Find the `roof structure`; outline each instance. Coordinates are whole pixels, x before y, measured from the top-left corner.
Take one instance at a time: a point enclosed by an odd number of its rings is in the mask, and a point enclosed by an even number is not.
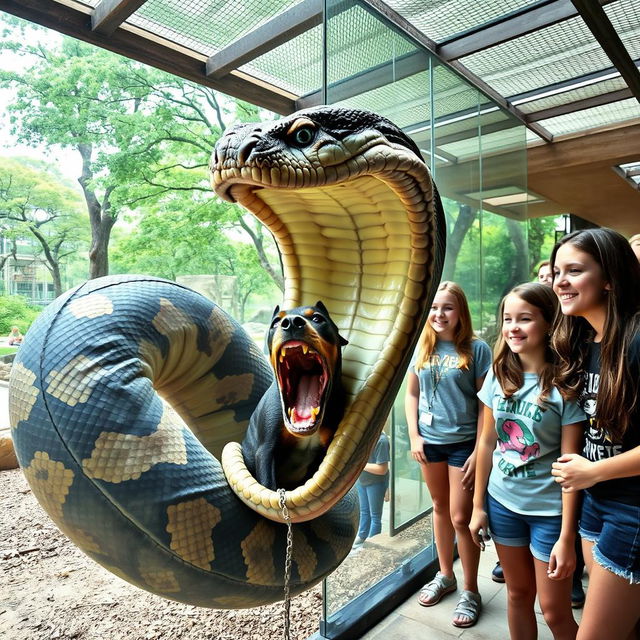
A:
[[[395,80],[409,79],[426,66],[427,50],[442,68],[451,70],[508,114],[527,128],[528,188],[541,198],[528,206],[528,216],[571,213],[630,234],[640,231],[640,0],[421,0],[0,0],[0,9],[283,114],[325,102],[329,91],[331,102],[344,102],[387,84],[391,69]],[[466,139],[478,133],[459,124],[438,145],[444,157],[455,163]],[[325,10],[342,26],[335,60],[323,61],[323,44],[328,40],[322,22]],[[381,18],[404,36],[393,44],[393,58],[386,42],[376,43],[372,24]],[[447,122],[470,111],[469,96],[448,94]],[[492,124],[490,113],[483,121],[483,135],[498,134],[506,127],[498,117]],[[418,104],[406,123],[396,121],[410,132],[421,120]]]

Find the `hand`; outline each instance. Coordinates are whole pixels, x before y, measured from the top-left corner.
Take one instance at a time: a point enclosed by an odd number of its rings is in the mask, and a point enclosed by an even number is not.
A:
[[[575,542],[566,540],[559,539],[555,544],[552,549],[548,566],[547,573],[548,577],[553,580],[562,580],[572,576],[576,565]]]
[[[470,491],[473,491],[474,487],[475,475],[476,459],[476,455],[475,450],[465,462],[461,469],[463,476],[461,482],[463,489]]]
[[[556,482],[562,486],[562,491],[567,492],[578,491],[592,486],[599,481],[596,472],[595,463],[588,460],[578,454],[571,453],[569,454],[564,454],[553,463],[551,472]]]
[[[485,546],[485,541],[490,539],[488,534],[489,528],[488,517],[486,511],[483,509],[474,508],[472,514],[469,526],[470,531],[473,542],[483,550]]]
[[[411,444],[411,457],[419,463],[422,464],[426,464],[427,461],[424,454],[424,443],[423,438],[419,436],[413,436],[410,438]]]

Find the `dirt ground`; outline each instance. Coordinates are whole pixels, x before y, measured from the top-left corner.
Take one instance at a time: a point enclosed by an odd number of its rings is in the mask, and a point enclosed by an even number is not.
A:
[[[20,469],[0,472],[0,638],[7,640],[232,640],[240,639],[257,640],[284,638],[284,616],[282,603],[246,610],[216,610],[199,608],[169,601],[139,589],[113,575],[79,551],[55,526],[34,498]],[[291,604],[291,638],[297,640],[306,639],[318,630],[322,601],[320,585],[294,598]]]

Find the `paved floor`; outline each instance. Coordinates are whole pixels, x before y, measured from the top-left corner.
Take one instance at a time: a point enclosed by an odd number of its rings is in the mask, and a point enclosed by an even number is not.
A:
[[[420,606],[417,602],[417,592],[379,624],[363,636],[363,640],[417,640],[424,638],[431,640],[449,640],[455,638],[461,638],[469,640],[505,640],[509,638],[506,613],[507,604],[505,586],[492,581],[491,576],[497,557],[493,546],[488,546],[481,558],[479,573],[479,586],[483,599],[483,613],[478,623],[473,627],[466,629],[458,629],[451,624],[452,614],[458,599],[456,592],[448,595],[437,605],[428,608]],[[545,623],[539,608],[536,608],[539,630],[539,640],[552,640],[553,636]],[[459,580],[463,574],[458,560],[454,567]],[[580,622],[581,610],[574,610],[575,619]]]

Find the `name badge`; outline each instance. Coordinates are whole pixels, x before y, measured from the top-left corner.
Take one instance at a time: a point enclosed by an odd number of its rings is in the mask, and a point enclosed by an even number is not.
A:
[[[433,414],[430,412],[422,412],[420,416],[420,422],[426,425],[427,426],[431,426],[433,419]]]

